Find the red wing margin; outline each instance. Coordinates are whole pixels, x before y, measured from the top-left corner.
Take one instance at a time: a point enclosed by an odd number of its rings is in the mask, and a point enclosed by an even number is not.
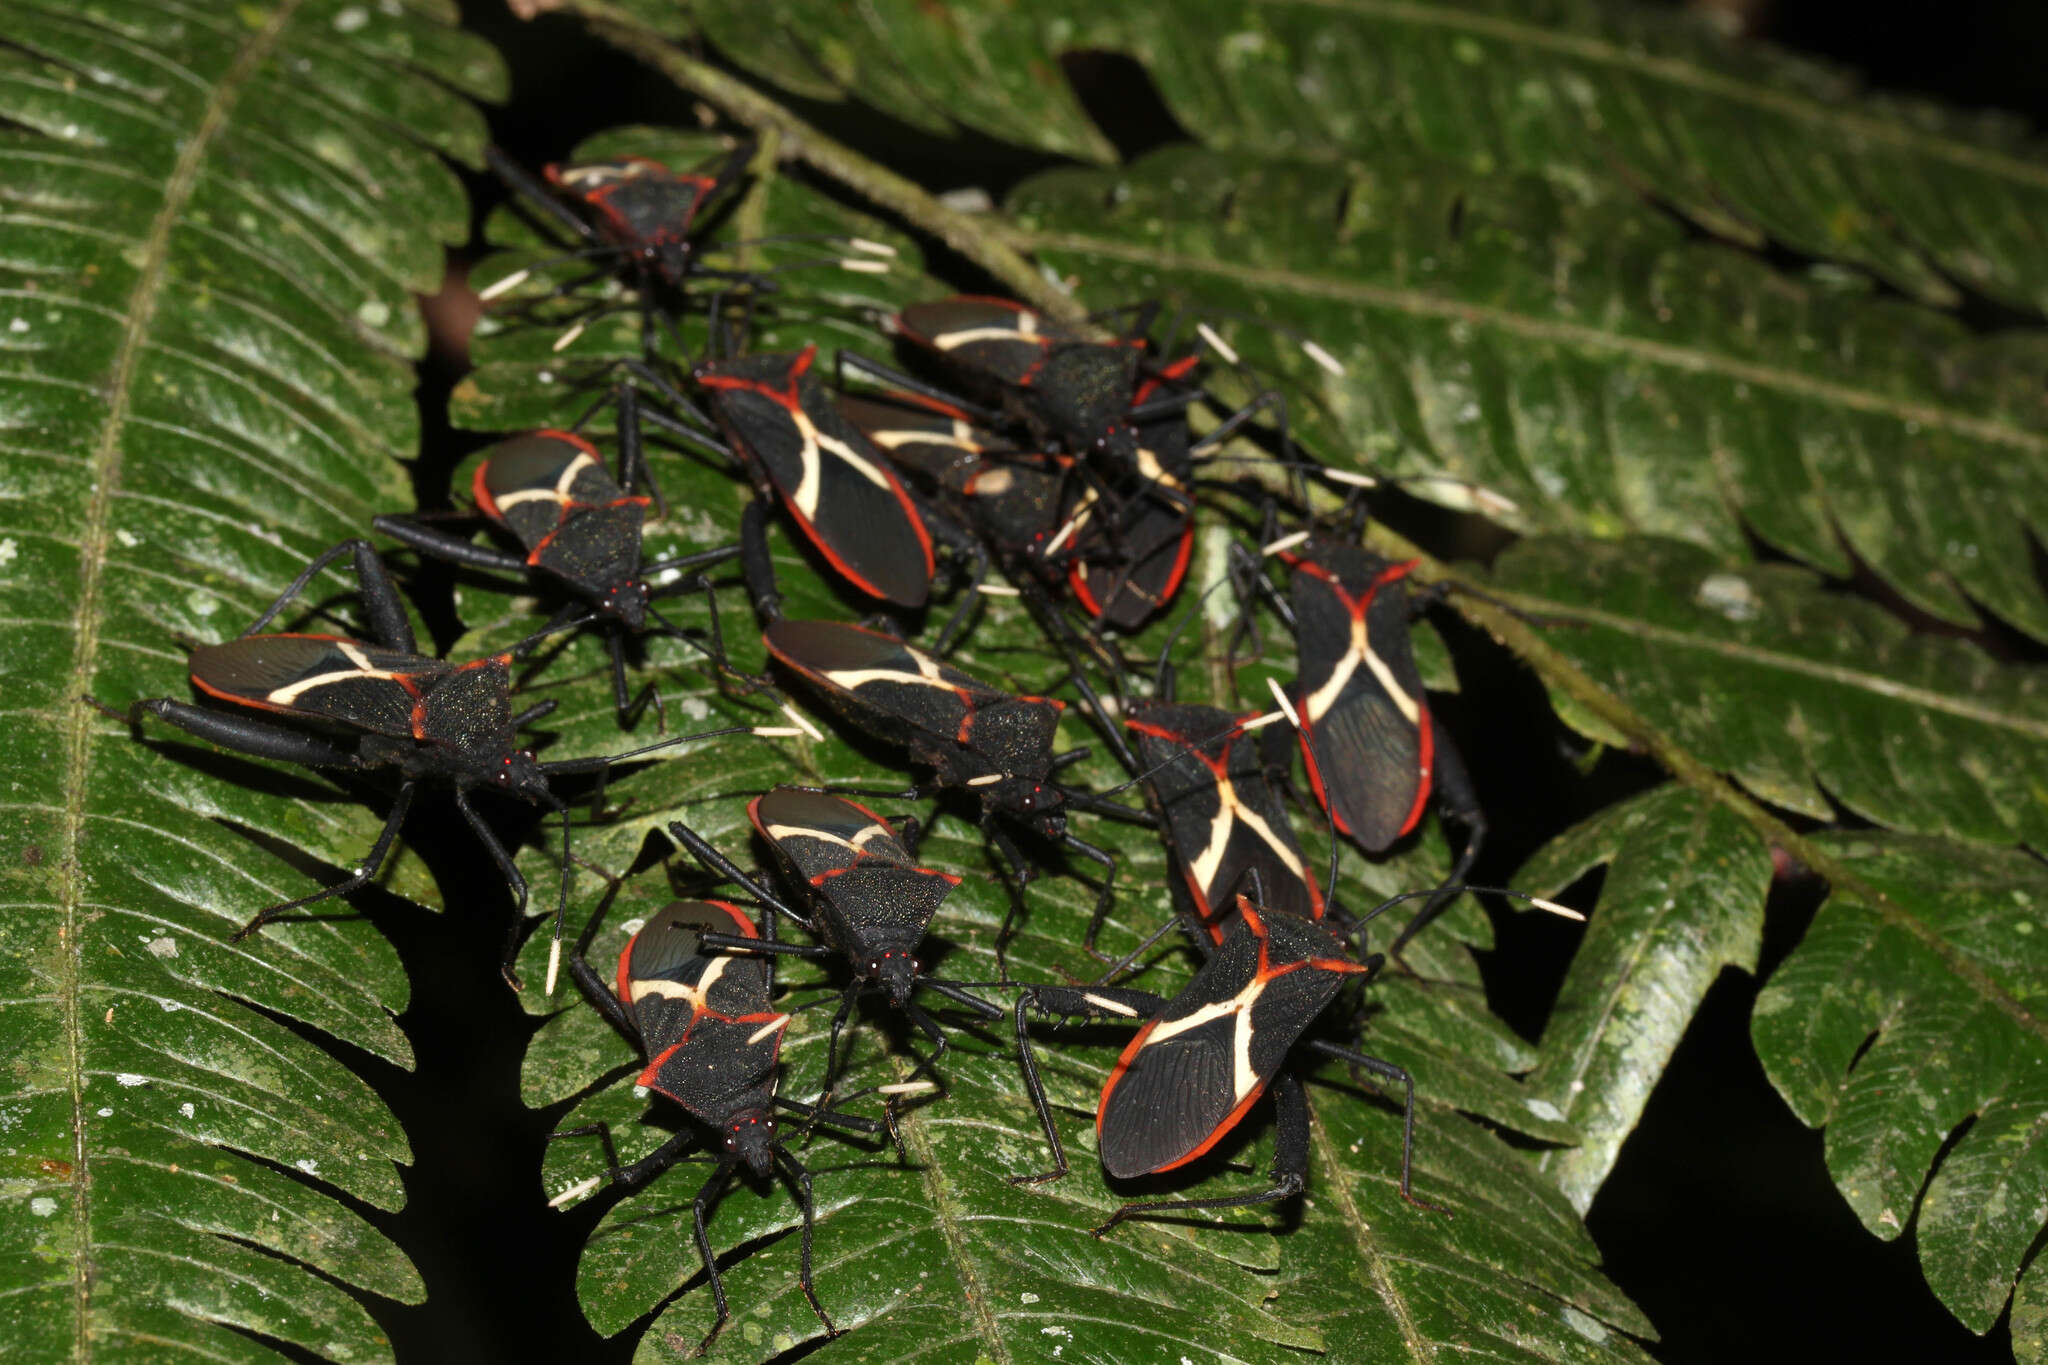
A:
[[[915,342],[946,357],[962,367],[988,375],[1010,385],[1031,386],[1050,347],[1082,340],[1076,333],[1011,299],[963,295],[933,302],[909,305],[895,319],[900,332]]]
[[[935,562],[930,536],[915,506],[880,451],[839,412],[826,388],[809,372],[816,350],[814,345],[799,353],[751,354],[696,366],[696,378],[710,392],[711,406],[734,444],[762,471],[802,531],[840,574],[866,594],[912,609],[926,603]]]
[[[1239,718],[1212,706],[1154,705],[1137,708],[1125,724],[1138,738],[1140,759],[1152,773],[1147,780],[1167,821],[1170,839],[1190,892],[1213,939],[1220,943],[1236,896],[1256,867],[1267,909],[1320,921],[1324,909],[1321,888],[1309,869],[1277,795],[1270,786],[1253,736],[1229,733]],[[1177,752],[1181,759],[1162,768]]]
[[[1201,1157],[1244,1116],[1276,1074],[1293,1045],[1338,991],[1346,975],[1364,974],[1367,969],[1346,959],[1336,938],[1309,921],[1277,914],[1263,915],[1241,899],[1241,920],[1189,985],[1129,1043],[1104,1089],[1097,1121],[1100,1156],[1111,1177],[1126,1178],[1173,1169]]]
[[[528,551],[529,563],[580,581],[613,582],[632,576],[639,568],[640,533],[651,498],[626,494],[607,471],[590,443],[571,433],[543,430],[515,437],[491,449],[475,470],[471,488],[478,509],[508,530]],[[593,519],[614,523],[603,532],[571,537],[573,544],[595,548],[599,558],[568,559],[558,532],[572,520],[588,526]]]
[[[913,860],[886,820],[860,803],[824,793],[779,787],[750,801],[748,811],[755,828],[789,859],[801,876],[815,886],[825,879],[846,872],[858,864],[876,864],[889,867],[915,868]]]
[[[343,637],[296,634],[254,635],[193,649],[189,674],[197,689],[218,699],[263,710],[336,722],[374,733],[409,739],[415,736],[415,713],[424,692],[455,669],[443,661],[389,650]]]
[[[1061,708],[1056,701],[1001,692],[888,635],[849,624],[782,618],[770,624],[762,637],[773,656],[833,695],[847,697],[869,712],[886,718],[899,731],[913,732],[949,747],[985,746],[992,752],[1034,752],[1030,745],[1049,748]]]
[[[1426,807],[1431,787],[1433,731],[1424,687],[1413,658],[1406,594],[1400,580],[1410,566],[1373,561],[1365,573],[1349,561],[1369,558],[1352,547],[1312,541],[1291,559],[1300,674],[1292,692],[1304,726],[1303,748],[1316,795],[1342,831],[1371,851],[1381,851],[1414,827]]]
[[[648,920],[620,954],[616,989],[637,1023],[650,1061],[637,1082],[713,1121],[730,1110],[733,1094],[753,1089],[772,1093],[775,1066],[788,1017],[770,1010],[765,960],[741,953],[703,952],[698,944],[701,933],[719,933],[758,938],[754,924],[741,909],[725,902],[673,902]]]

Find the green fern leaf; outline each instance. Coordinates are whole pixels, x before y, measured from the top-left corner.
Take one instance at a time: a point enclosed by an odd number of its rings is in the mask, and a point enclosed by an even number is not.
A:
[[[1804,1123],[1827,1127],[1827,1167],[1866,1230],[1890,1240],[1913,1224],[1923,1271],[1936,1294],[1972,1331],[1987,1331],[2004,1309],[2022,1262],[2048,1222],[2048,1160],[2040,1137],[2048,1104],[2048,1024],[2039,937],[2048,884],[2038,860],[2020,852],[1983,850],[1927,838],[1841,834],[1818,842],[1860,881],[1854,889],[1838,887],[1799,946],[1760,994],[1752,1020],[1752,1034],[1771,1081]],[[2014,1346],[2025,1350],[2020,1307],[2015,1303]]]
[[[159,1359],[176,1350],[227,1360],[274,1358],[268,1341],[339,1359],[373,1358],[386,1344],[350,1289],[414,1302],[422,1287],[406,1259],[339,1196],[391,1209],[407,1140],[367,1084],[281,1019],[295,1020],[402,1065],[410,1050],[392,1020],[408,992],[395,955],[370,923],[352,917],[279,926],[242,945],[227,937],[253,911],[306,890],[304,869],[270,851],[293,846],[336,864],[359,858],[374,826],[368,813],[325,792],[152,732],[145,746],[80,703],[186,692],[180,636],[214,640],[239,631],[310,556],[405,497],[400,458],[418,441],[407,358],[424,342],[412,295],[439,280],[444,243],[463,236],[467,207],[439,152],[475,161],[484,128],[463,95],[502,93],[494,54],[447,27],[450,10],[286,2],[177,10],[135,0],[39,5],[7,4],[0,67],[0,202],[9,246],[0,273],[0,387],[8,413],[0,537],[9,829],[3,902],[11,1070],[6,1099],[5,1339],[21,1358]]]
[[[1550,842],[1516,877],[1514,885],[1532,892],[1556,892],[1599,863],[1609,865],[1598,906],[1549,1017],[1528,1084],[1585,1134],[1581,1146],[1542,1153],[1537,1162],[1582,1213],[1588,1208],[1708,988],[1726,965],[1754,971],[1772,868],[1768,853],[1735,814],[1679,786],[1669,786],[1607,809]]]
[[[1755,44],[1737,45],[1700,18],[1612,0],[1558,0],[1533,8],[1522,0],[1271,0],[1163,7],[1139,1],[1008,6],[933,5],[920,0],[872,0],[852,12],[821,0],[790,0],[768,7],[739,0],[633,0],[626,8],[677,38],[695,24],[741,66],[809,98],[854,98],[926,128],[948,119],[1009,142],[1101,162],[1113,155],[1076,106],[1057,63],[1072,51],[1123,52],[1143,64],[1178,122],[1198,141],[1253,154],[1344,162],[1428,153],[1485,175],[1537,173],[1576,193],[1619,199],[1652,192],[1715,234],[1749,244],[1773,239],[1818,258],[1854,262],[1931,302],[1954,302],[1952,279],[2037,310],[2048,298],[2036,224],[2048,213],[2048,180],[2039,145],[2008,121],[1862,93],[1849,77]]]

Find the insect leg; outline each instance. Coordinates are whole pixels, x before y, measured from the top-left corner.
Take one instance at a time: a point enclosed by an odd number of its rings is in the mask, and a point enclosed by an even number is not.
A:
[[[417,653],[416,639],[399,593],[385,565],[370,542],[359,537],[338,543],[313,560],[241,636],[245,638],[263,631],[305,588],[320,571],[345,554],[352,555],[358,595],[374,642],[403,653]]]
[[[493,546],[477,543],[466,536],[420,524],[409,517],[388,514],[375,517],[372,524],[374,530],[424,555],[461,566],[525,576],[529,566],[524,558]]]
[[[1307,1040],[1306,1046],[1316,1052],[1354,1067],[1400,1083],[1404,1087],[1403,1132],[1403,1149],[1400,1192],[1403,1199],[1419,1207],[1439,1212],[1445,1211],[1442,1207],[1419,1200],[1411,1192],[1412,1157],[1414,1141],[1415,1089],[1412,1074],[1395,1064],[1321,1040]]]
[[[496,146],[485,148],[485,155],[488,166],[522,201],[573,236],[588,241],[596,241],[599,236],[594,226],[584,220],[559,199],[551,188],[514,161]]]
[[[607,638],[616,713],[621,727],[630,731],[651,703],[657,713],[657,733],[666,733],[665,706],[656,682],[650,679],[637,694],[630,693],[625,654],[626,644],[622,631],[615,629],[608,633]]]
[[[1147,992],[1118,988],[1090,988],[1038,987],[1021,991],[1013,1010],[1014,1027],[1025,1085],[1053,1156],[1054,1169],[1048,1172],[1008,1177],[1011,1184],[1039,1184],[1063,1177],[1070,1169],[1054,1121],[1028,1032],[1027,1011],[1033,1007],[1044,1013],[1095,1021],[1114,1019],[1126,1021],[1149,1017],[1164,1007],[1166,1001]]]
[[[1066,832],[1059,838],[1062,845],[1096,862],[1105,869],[1104,879],[1098,890],[1088,929],[1084,935],[1083,948],[1091,954],[1095,953],[1094,943],[1107,917],[1113,897],[1117,865],[1116,857],[1106,850],[1082,840],[1070,832]]]
[[[232,935],[231,941],[240,941],[259,930],[266,923],[287,912],[327,899],[347,895],[368,884],[381,866],[408,813],[415,788],[410,780],[400,785],[385,823],[371,849],[350,877],[339,883],[303,897],[268,907],[253,917]]]
[[[757,616],[765,624],[779,619],[782,614],[782,600],[766,538],[767,500],[757,494],[743,509],[739,531],[741,566],[748,592]]]
[[[710,1207],[717,1201],[732,1176],[733,1166],[722,1161],[693,1198],[693,1237],[714,1296],[717,1316],[713,1326],[700,1343],[696,1354],[703,1355],[722,1330],[730,1316],[722,1281],[709,1240],[706,1221]]]
[[[923,381],[905,372],[860,354],[842,349],[834,352],[833,386],[844,392],[847,388],[846,376],[849,371],[879,383],[942,403],[966,413],[970,419],[984,426],[1000,426],[1005,420],[1003,413],[963,399],[960,395]]]
[[[170,698],[138,699],[125,714],[89,697],[82,699],[139,732],[141,716],[145,712],[214,744],[244,754],[312,767],[358,768],[363,765],[358,754],[322,738],[262,719],[219,712]]]
[[[480,840],[515,897],[515,911],[508,928],[501,963],[501,972],[508,985],[516,991],[522,988],[514,968],[528,900],[528,886],[509,854],[487,824],[469,803],[467,791],[458,787],[454,797],[457,808]]]
[[[1488,829],[1461,756],[1432,714],[1428,718],[1436,733],[1432,791],[1442,816],[1458,820],[1468,828],[1465,845],[1457,861],[1442,884],[1389,946],[1387,953],[1399,960],[1400,950],[1454,901],[1480,851]]]
[[[812,1247],[815,1215],[811,1176],[792,1154],[778,1145],[774,1150],[776,1157],[783,1166],[797,1196],[803,1220],[801,1243],[799,1285],[815,1314],[826,1330],[828,1337],[838,1335],[837,1330],[816,1296],[812,1281]]]
[[[782,915],[811,934],[823,936],[812,919],[796,911],[742,870],[721,852],[682,822],[672,820],[667,827],[670,837],[708,870],[735,883],[765,909]]]

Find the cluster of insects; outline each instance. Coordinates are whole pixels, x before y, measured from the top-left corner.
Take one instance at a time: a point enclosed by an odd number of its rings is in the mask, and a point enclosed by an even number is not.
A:
[[[947,1011],[1013,1027],[1021,1076],[1054,1158],[1037,1183],[1069,1172],[1033,1047],[1033,1021],[1053,1017],[1135,1029],[1102,1090],[1096,1123],[1103,1166],[1116,1179],[1168,1172],[1201,1158],[1271,1092],[1279,1131],[1272,1181],[1245,1194],[1125,1203],[1096,1233],[1136,1216],[1277,1202],[1303,1190],[1308,1170],[1307,1064],[1331,1058],[1400,1087],[1405,1121],[1400,1192],[1410,1199],[1415,1083],[1406,1070],[1311,1031],[1349,984],[1370,980],[1387,956],[1363,951],[1368,910],[1337,903],[1336,839],[1381,854],[1413,832],[1434,804],[1465,830],[1458,860],[1388,949],[1395,955],[1462,887],[1486,828],[1455,748],[1434,720],[1409,640],[1411,568],[1362,548],[1359,480],[1298,453],[1270,392],[1192,436],[1203,363],[1237,359],[1207,325],[1201,349],[1173,358],[1147,340],[1157,310],[1133,309],[1122,331],[1065,323],[1011,300],[965,295],[908,306],[887,320],[904,367],[853,354],[744,352],[724,324],[774,294],[767,280],[707,265],[703,227],[745,176],[747,148],[686,174],[638,157],[499,174],[596,271],[630,276],[644,353],[606,376],[616,419],[616,465],[576,429],[524,431],[483,454],[463,513],[380,516],[372,530],[414,554],[483,573],[560,605],[530,636],[488,657],[458,662],[422,655],[395,580],[369,539],[349,540],[318,557],[238,639],[193,649],[189,680],[201,699],[147,698],[116,714],[135,724],[150,716],[240,753],[342,773],[396,770],[383,831],[347,880],[253,914],[240,933],[374,879],[424,782],[446,785],[518,903],[502,959],[508,983],[526,923],[526,882],[470,795],[491,788],[560,815],[562,869],[547,990],[554,990],[573,860],[566,780],[590,779],[597,808],[611,767],[675,745],[800,733],[783,725],[731,725],[575,760],[543,761],[519,736],[555,704],[520,705],[515,667],[544,641],[580,629],[604,636],[621,728],[664,706],[655,682],[633,688],[633,637],[654,631],[686,640],[746,696],[807,698],[868,744],[904,754],[927,778],[914,792],[963,804],[1010,873],[1009,936],[1040,866],[1092,865],[1096,899],[1083,947],[1092,952],[1117,890],[1118,857],[1073,828],[1076,813],[1154,828],[1179,870],[1175,918],[1203,965],[1172,997],[1123,984],[1130,957],[1088,981],[966,983],[929,971],[923,941],[960,877],[919,864],[917,823],[884,818],[849,789],[782,786],[753,797],[745,811],[774,862],[762,877],[680,821],[667,827],[673,842],[750,901],[678,900],[643,922],[608,976],[572,950],[571,979],[645,1060],[637,1082],[693,1120],[646,1158],[623,1166],[603,1125],[587,1131],[603,1140],[611,1182],[635,1188],[697,1149],[715,1158],[694,1203],[694,1239],[718,1309],[713,1339],[729,1315],[705,1216],[736,1174],[787,1181],[803,1211],[801,1288],[830,1332],[811,1279],[812,1176],[778,1134],[776,1114],[863,1135],[893,1131],[900,1102],[932,1086],[947,1048]],[[1189,571],[1198,508],[1213,487],[1242,499],[1259,487],[1259,542],[1232,548],[1228,576],[1241,642],[1276,623],[1293,638],[1298,674],[1266,711],[1176,701],[1173,633],[1147,666],[1127,654],[1128,636],[1171,614]],[[1056,747],[1066,700],[1009,691],[949,661],[992,595],[1017,599],[1067,668],[1064,684],[1129,779],[1102,791],[1066,779],[1087,750]],[[734,470],[753,489],[733,542],[650,561],[642,527],[664,507],[644,454],[647,439],[667,439]],[[932,1047],[871,1117],[832,1100],[843,1033],[868,995],[882,996]],[[779,1051],[792,1015],[778,1006],[777,961],[810,958],[845,976],[817,1104],[779,1094]],[[765,534],[776,512],[869,614],[858,623],[786,616]],[[267,629],[334,563],[353,569],[363,636]],[[744,675],[727,659],[710,573],[734,569],[744,578],[771,672]],[[1225,442],[1267,415],[1276,434],[1268,484],[1215,477]],[[1327,877],[1294,834],[1291,804],[1332,830]],[[709,602],[711,630],[686,632],[662,613],[662,599],[689,594]],[[678,353],[680,310],[703,310],[714,342],[696,357]],[[906,628],[952,594],[922,639]]]

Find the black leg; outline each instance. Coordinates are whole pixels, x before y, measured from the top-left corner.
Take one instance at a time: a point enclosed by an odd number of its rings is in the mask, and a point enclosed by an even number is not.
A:
[[[513,715],[511,726],[514,730],[521,729],[532,723],[549,715],[559,708],[559,699],[546,699]]]
[[[354,751],[343,749],[325,739],[265,719],[215,711],[171,698],[140,699],[123,714],[89,696],[82,699],[116,720],[122,720],[139,734],[142,714],[149,714],[207,741],[239,753],[306,766],[354,769],[364,766]]]
[[[1488,826],[1478,803],[1460,754],[1438,725],[1436,729],[1432,792],[1442,815],[1456,819],[1467,826],[1465,847],[1445,880],[1390,945],[1387,953],[1398,961],[1401,949],[1455,900],[1481,850]],[[1431,714],[1429,723],[1436,727],[1436,718]]]
[[[829,1031],[827,1065],[819,1087],[819,1106],[823,1107],[829,1104],[837,1078],[839,1039],[858,997],[867,984],[857,979],[844,989]]]
[[[409,654],[418,653],[416,639],[395,583],[371,543],[358,538],[341,542],[321,554],[307,566],[277,599],[242,634],[243,638],[260,633],[296,598],[322,569],[345,554],[352,556],[358,596],[364,610],[371,640],[387,648]]]
[[[1013,1011],[1015,1035],[1026,1088],[1053,1156],[1054,1169],[1043,1173],[1009,1177],[1012,1184],[1039,1184],[1063,1177],[1070,1169],[1054,1121],[1028,1033],[1027,1012],[1034,1007],[1041,1012],[1096,1022],[1106,1021],[1135,1022],[1154,1016],[1167,1002],[1151,993],[1121,988],[1036,987],[1020,992]]]
[[[821,1123],[829,1127],[838,1127],[857,1132],[879,1134],[887,1132],[887,1125],[882,1121],[824,1108],[777,1096],[774,1101],[776,1106],[804,1117],[807,1127]]]
[[[597,240],[596,230],[559,199],[549,186],[532,175],[495,146],[485,148],[486,161],[492,171],[531,208],[545,216],[558,227],[573,237],[591,241]]]
[[[231,941],[241,941],[262,928],[265,924],[290,911],[327,899],[346,895],[368,884],[381,866],[408,813],[414,791],[414,783],[408,781],[400,785],[384,825],[371,849],[352,875],[342,882],[303,897],[268,907],[257,914],[232,935]]]
[[[1272,1084],[1276,1113],[1277,1138],[1275,1161],[1271,1172],[1273,1184],[1267,1189],[1236,1196],[1216,1198],[1136,1202],[1123,1205],[1104,1223],[1091,1231],[1098,1238],[1129,1218],[1171,1211],[1216,1210],[1246,1207],[1284,1200],[1298,1194],[1306,1185],[1310,1128],[1306,1097],[1298,1077],[1283,1071]]]
[[[623,633],[615,628],[607,634],[607,645],[610,661],[616,714],[622,728],[630,731],[651,702],[656,712],[658,733],[666,733],[665,707],[656,682],[650,680],[637,694],[630,693],[625,654],[626,645]]]
[[[709,1241],[706,1221],[710,1207],[716,1203],[732,1175],[733,1167],[730,1163],[721,1161],[693,1199],[693,1237],[714,1296],[716,1321],[699,1345],[696,1354],[703,1355],[722,1330],[730,1316],[721,1276]]]
[[[1103,882],[1098,890],[1088,929],[1084,935],[1083,948],[1093,955],[1097,955],[1094,945],[1107,916],[1113,899],[1117,862],[1113,854],[1068,832],[1063,834],[1060,841],[1062,845],[1096,862],[1105,869]]]
[[[790,1181],[798,1201],[802,1217],[799,1286],[829,1337],[838,1335],[837,1330],[816,1296],[812,1279],[812,1249],[815,1219],[811,1177],[807,1170],[785,1149],[778,1145],[773,1151]]]
[[[580,948],[570,958],[570,974],[591,1005],[644,1055],[644,1041],[631,1014],[589,963]]]
[[[529,566],[524,558],[493,546],[477,543],[468,537],[421,524],[409,517],[394,515],[381,515],[373,519],[373,529],[422,555],[461,566],[514,575],[523,579],[528,576]]]
[[[750,599],[759,620],[765,624],[779,619],[782,614],[782,601],[766,537],[767,500],[758,494],[743,509],[739,532],[742,569]]]
[[[1399,1192],[1404,1200],[1419,1207],[1438,1212],[1447,1212],[1442,1207],[1419,1200],[1412,1193],[1411,1184],[1415,1113],[1415,1089],[1412,1075],[1398,1065],[1320,1040],[1310,1040],[1305,1044],[1311,1050],[1354,1067],[1399,1083],[1404,1087],[1403,1132],[1403,1153]]]
[[[834,353],[834,387],[843,391],[847,389],[846,375],[850,371],[885,385],[955,407],[983,426],[999,426],[1005,423],[1005,414],[965,399],[956,393],[925,382],[907,373],[861,354],[840,349]]]
[[[458,809],[484,846],[515,898],[515,910],[508,928],[501,960],[501,972],[508,985],[515,990],[523,989],[514,968],[528,900],[528,888],[524,878],[499,840],[470,804],[466,790],[457,787],[454,800]]]
[[[796,911],[742,870],[721,852],[682,822],[672,820],[667,827],[670,837],[709,871],[735,883],[766,910],[784,916],[811,934],[822,937],[822,933],[813,920]]]

